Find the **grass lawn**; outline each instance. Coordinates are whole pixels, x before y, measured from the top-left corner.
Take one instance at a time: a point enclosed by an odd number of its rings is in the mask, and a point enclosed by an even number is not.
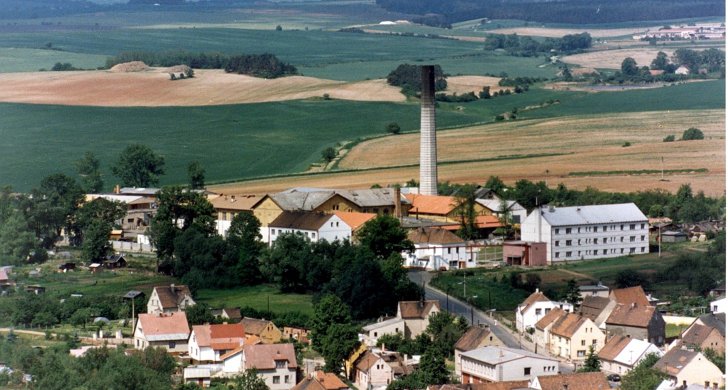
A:
[[[682,325],[670,324],[666,324],[665,329],[665,337],[669,339],[669,338],[673,338],[677,337],[686,329],[691,325]]]
[[[472,299],[476,307],[485,310],[492,308],[499,310],[512,310],[530,294],[524,290],[512,289],[509,284],[499,283],[504,272],[496,270],[477,269],[470,272],[470,269],[466,274],[465,279],[466,287],[464,296],[463,291],[463,274],[459,272],[443,272],[432,279],[431,284],[441,290],[447,292],[451,295],[465,301]],[[474,300],[472,296],[477,296]]]
[[[277,288],[271,285],[261,285],[257,286],[239,287],[221,290],[204,289],[197,292],[196,297],[198,303],[205,303],[213,307],[219,308],[226,307],[250,307],[260,311],[267,311],[270,304],[270,311],[277,313],[282,313],[294,311],[298,311],[307,314],[313,314],[313,307],[310,295],[300,294],[288,294],[280,293]]]

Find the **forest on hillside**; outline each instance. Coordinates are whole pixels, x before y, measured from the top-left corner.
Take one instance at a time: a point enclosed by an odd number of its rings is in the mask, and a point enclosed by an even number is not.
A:
[[[468,0],[452,1],[430,0],[375,0],[378,5],[390,11],[419,15],[423,15],[421,22],[440,25],[480,18],[503,19],[512,19],[541,22],[558,23],[590,24],[641,21],[679,19],[725,15],[725,3],[721,0],[689,0],[685,1],[669,0],[615,0],[607,2],[599,0],[567,0],[558,2],[534,0]]]

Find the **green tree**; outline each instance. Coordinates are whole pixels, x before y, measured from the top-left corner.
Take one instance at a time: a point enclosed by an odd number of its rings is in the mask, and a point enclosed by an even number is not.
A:
[[[460,220],[460,227],[458,231],[458,235],[465,240],[471,240],[479,237],[478,236],[477,221],[476,222],[477,214],[475,210],[476,198],[476,186],[472,184],[466,184],[459,189],[455,195],[456,208],[456,212]]]
[[[215,318],[212,313],[208,305],[204,303],[198,303],[191,306],[187,306],[184,310],[189,324],[190,326],[195,325],[200,325],[212,323],[215,323]]]
[[[261,241],[262,237],[260,233],[260,229],[261,223],[254,215],[241,212],[234,216],[230,227],[227,232],[227,241],[229,255],[235,259],[235,273],[239,278],[241,284],[248,285],[258,284],[261,280],[260,265],[261,258],[265,250],[265,244]]]
[[[644,359],[632,370],[622,377],[621,388],[623,390],[653,390],[668,376],[653,367],[660,358],[657,354],[650,354]]]
[[[380,215],[366,222],[356,235],[356,237],[360,244],[370,249],[378,258],[382,259],[387,258],[394,253],[400,253],[404,251],[414,251],[414,245],[407,237],[407,231],[401,227],[399,220],[389,215]]]
[[[632,269],[625,269],[618,272],[615,278],[615,285],[619,288],[624,288],[642,285],[643,286],[647,285],[648,280],[641,274],[636,271]]]
[[[263,377],[259,375],[257,370],[254,368],[252,369],[246,370],[241,374],[234,377],[227,384],[229,389],[234,390],[268,390],[268,386],[267,386]]]
[[[75,236],[78,232],[78,227],[75,223],[75,214],[84,197],[83,190],[74,179],[64,174],[53,174],[42,179],[39,188],[32,191],[32,198],[29,212],[30,226],[34,228],[36,236],[41,240],[43,247],[51,248],[60,236],[62,229],[64,229],[71,242],[76,245]]]
[[[158,184],[159,176],[164,174],[164,169],[165,161],[163,157],[156,154],[149,147],[139,144],[134,144],[126,147],[120,154],[116,163],[112,168],[112,173],[118,177],[124,186],[137,187],[147,187]]]
[[[278,236],[270,249],[267,253],[265,260],[261,266],[262,273],[266,276],[269,282],[276,283],[282,292],[291,292],[304,293],[307,289],[307,267],[313,260],[314,256],[312,252],[310,240],[306,237],[299,233],[285,233]]]
[[[447,383],[449,379],[449,372],[446,366],[445,355],[437,348],[429,348],[421,357],[420,364],[418,370],[419,372],[420,382],[426,385],[439,385]]]
[[[192,161],[188,166],[188,173],[189,187],[192,189],[204,189],[205,185],[205,171],[201,164],[197,161]]]
[[[439,353],[446,357],[452,356],[452,346],[457,342],[467,329],[467,321],[462,317],[457,317],[446,312],[439,312],[434,314],[430,317],[430,321],[426,330],[426,334],[432,339],[432,348],[437,349]]]
[[[686,67],[690,70],[690,73],[698,73],[701,62],[701,57],[700,53],[694,50],[685,48],[680,48],[674,51],[673,58],[673,62],[679,65],[682,65]]]
[[[75,162],[76,169],[81,178],[82,186],[83,190],[87,193],[99,193],[103,188],[103,181],[101,177],[100,162],[93,153],[88,151],[83,155],[85,156]]]
[[[392,123],[387,124],[385,128],[386,132],[393,134],[399,134],[401,130],[400,126],[395,122],[390,122]]]
[[[35,236],[28,228],[28,224],[22,213],[18,211],[10,214],[0,225],[0,265],[22,265],[35,247],[37,241]]]
[[[484,187],[492,191],[499,196],[503,194],[507,187],[503,181],[497,176],[490,176],[486,182],[485,181]]]
[[[567,287],[565,295],[565,300],[575,306],[577,306],[581,303],[582,299],[576,280],[572,278],[567,283]]]
[[[589,351],[587,357],[584,362],[583,366],[579,370],[579,372],[601,372],[601,363],[598,357],[593,344],[589,346]]]
[[[95,220],[91,222],[84,230],[84,238],[82,246],[82,255],[85,260],[91,262],[98,262],[104,259],[109,253],[111,249],[111,245],[109,241],[112,228],[110,224],[104,221]]]
[[[656,58],[651,62],[650,68],[656,70],[665,70],[669,64],[669,59],[667,54],[661,51],[660,50],[657,54]]]
[[[330,163],[332,161],[336,158],[336,150],[332,147],[328,147],[323,150],[321,154],[322,158],[326,163]]]
[[[699,129],[692,127],[683,132],[682,139],[683,140],[700,140],[704,139],[704,135],[702,131]]]
[[[314,307],[314,314],[311,320],[311,333],[312,346],[322,354],[326,363],[325,370],[329,372],[339,373],[342,361],[359,345],[357,333],[358,328],[352,324],[349,307],[336,296],[328,294],[324,296]]]
[[[634,58],[628,57],[623,60],[623,61],[621,65],[621,73],[628,77],[635,76],[639,74],[639,69],[636,62]]]
[[[725,359],[725,353],[719,354],[715,349],[709,348],[705,348],[702,352],[706,358],[714,364],[725,374],[725,368],[726,364]]]
[[[675,141],[675,136],[673,135],[669,135],[664,138],[663,137],[663,142],[671,142]]]

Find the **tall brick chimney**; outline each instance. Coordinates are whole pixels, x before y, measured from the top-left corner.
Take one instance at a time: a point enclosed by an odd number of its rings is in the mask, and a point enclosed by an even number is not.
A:
[[[434,97],[435,93],[434,66],[430,65],[426,65],[421,68],[422,91],[421,92],[421,117],[420,162],[420,182],[419,193],[425,195],[437,195],[437,155],[436,132],[435,102]]]

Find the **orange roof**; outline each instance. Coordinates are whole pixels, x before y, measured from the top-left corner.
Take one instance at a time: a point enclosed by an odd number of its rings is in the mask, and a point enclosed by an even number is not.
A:
[[[245,332],[242,324],[229,324],[201,325],[193,326],[193,331],[197,340],[197,344],[201,347],[211,347],[216,350],[226,350],[236,348],[245,342]]]
[[[141,330],[146,337],[153,336],[186,334],[189,335],[190,331],[185,312],[174,312],[167,314],[149,314],[143,313],[139,314],[138,323],[141,327]]]
[[[542,390],[561,390],[565,389],[572,390],[606,390],[610,389],[609,383],[607,382],[606,377],[602,372],[590,372],[586,373],[561,374],[552,376],[538,376],[538,380]]]
[[[256,368],[260,370],[275,369],[277,360],[287,360],[289,368],[295,369],[297,365],[293,344],[287,343],[283,344],[266,344],[248,345],[244,346],[243,351],[245,355],[245,369]]]
[[[503,225],[496,215],[477,215],[475,222],[476,228],[482,229],[491,228],[495,228],[502,227]],[[456,230],[460,229],[461,225],[459,224],[452,224],[448,225],[440,226],[440,227],[447,230]]]
[[[262,198],[260,196],[247,194],[233,194],[225,195],[221,194],[220,196],[213,199],[210,202],[215,210],[224,210],[247,211],[251,211],[253,206]]]
[[[587,319],[577,314],[570,313],[558,319],[552,327],[550,333],[567,338],[571,338],[574,334],[584,323]]]
[[[315,371],[315,377],[318,382],[322,384],[325,389],[330,390],[345,389],[349,387],[340,379],[335,374],[331,373],[325,373],[322,371]]]
[[[614,336],[608,340],[608,342],[602,348],[598,353],[598,358],[606,360],[614,360],[622,351],[627,345],[631,340],[631,338],[624,336]]]
[[[551,310],[533,326],[538,329],[543,330],[549,325],[551,324],[562,316],[566,314],[566,312],[559,308],[555,308]]]
[[[341,219],[345,223],[353,230],[355,230],[378,215],[371,213],[347,212],[337,211],[334,214]]]
[[[410,202],[412,206],[410,210],[410,214],[417,214],[446,215],[453,211],[457,206],[457,201],[454,197],[450,196],[427,195],[413,194],[405,194],[406,199]]]
[[[537,290],[524,300],[521,304],[522,310],[521,308],[521,313],[523,313],[533,304],[537,302],[548,302],[551,300],[542,293],[542,292]]]
[[[655,315],[660,313],[655,311],[655,307],[634,305],[618,304],[609,316],[606,321],[607,324],[647,328]]]
[[[644,291],[641,286],[636,286],[632,287],[612,290],[610,294],[610,298],[611,298],[620,304],[629,305],[633,303],[643,306],[648,306],[649,302]]]

